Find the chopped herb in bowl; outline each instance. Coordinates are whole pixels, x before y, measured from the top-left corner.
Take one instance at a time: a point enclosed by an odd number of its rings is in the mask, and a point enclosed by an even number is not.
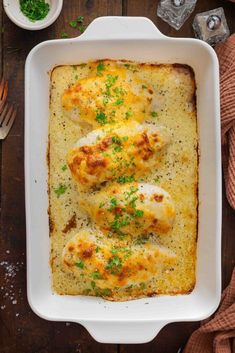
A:
[[[20,0],[20,9],[21,11],[30,21],[35,22],[41,20],[45,18],[49,12],[50,8],[50,5],[44,0]]]

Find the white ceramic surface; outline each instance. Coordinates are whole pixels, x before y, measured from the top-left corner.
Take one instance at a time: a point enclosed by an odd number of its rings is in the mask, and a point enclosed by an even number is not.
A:
[[[63,0],[47,0],[47,2],[50,6],[50,10],[47,16],[43,19],[39,21],[33,22],[28,19],[21,11],[20,9],[19,0],[3,0],[3,4],[5,12],[12,22],[13,22],[18,26],[24,29],[31,30],[39,30],[47,27],[51,25],[58,17],[62,9],[63,4]]]
[[[79,38],[48,41],[38,45],[28,55],[25,72],[25,175],[27,242],[27,282],[28,300],[35,313],[47,320],[70,321],[82,324],[97,341],[108,343],[143,343],[152,340],[166,323],[180,321],[192,321],[204,319],[214,312],[219,303],[221,290],[221,175],[220,130],[219,73],[217,58],[212,48],[204,42],[195,39],[181,38],[170,38],[163,35],[148,18],[128,17],[102,17],[93,21]],[[80,296],[60,296],[52,293],[49,262],[49,238],[46,151],[47,153],[49,105],[49,70],[59,64],[77,64],[86,61],[105,58],[133,60],[143,62],[172,63],[181,63],[190,65],[196,71],[198,124],[200,144],[199,187],[199,215],[196,278],[196,287],[190,295],[164,296],[141,299],[125,302],[109,302],[99,298]]]

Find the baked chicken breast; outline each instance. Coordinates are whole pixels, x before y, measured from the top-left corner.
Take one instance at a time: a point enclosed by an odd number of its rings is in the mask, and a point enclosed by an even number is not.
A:
[[[112,290],[116,291],[127,288],[129,286],[136,286],[142,290],[147,287],[148,282],[164,270],[168,269],[176,263],[176,257],[174,253],[168,249],[159,245],[151,240],[141,245],[135,244],[128,246],[118,246],[110,239],[105,237],[96,229],[86,229],[82,230],[67,243],[63,251],[62,258],[62,263],[66,271],[71,272],[82,281],[86,280],[86,285],[84,290],[84,294],[91,294],[98,295],[112,299]]]
[[[62,105],[64,113],[75,122],[79,122],[83,121],[90,124],[95,128],[108,124],[126,122],[130,119],[134,119],[141,122],[146,118],[146,112],[150,114],[153,90],[147,90],[142,81],[128,74],[127,70],[120,68],[105,70],[105,65],[103,70],[98,71],[97,75],[79,80],[65,91],[62,97]]]
[[[170,195],[163,189],[157,186],[145,183],[130,183],[122,185],[118,183],[104,188],[100,191],[81,197],[81,205],[89,215],[92,221],[96,223],[104,232],[110,236],[114,233],[122,237],[128,234],[135,236],[152,233],[157,234],[163,234],[169,231],[173,225],[175,217],[175,207]]]
[[[152,123],[140,124],[134,121],[127,124],[123,124],[114,128],[109,126],[95,130],[89,133],[84,137],[79,140],[72,150],[68,151],[67,162],[73,177],[78,184],[79,188],[85,190],[94,187],[98,187],[105,182],[118,180],[122,176],[137,178],[157,167],[160,159],[160,152],[170,141],[169,133],[165,127],[159,127]]]

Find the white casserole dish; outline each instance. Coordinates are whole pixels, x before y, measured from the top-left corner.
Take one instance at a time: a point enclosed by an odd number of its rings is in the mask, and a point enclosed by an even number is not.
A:
[[[83,325],[97,341],[107,343],[143,343],[152,340],[166,323],[181,321],[194,321],[204,319],[214,312],[219,303],[221,290],[221,174],[220,129],[219,74],[217,56],[210,46],[200,40],[184,38],[169,38],[161,34],[152,22],[148,18],[128,17],[102,17],[93,21],[80,38],[48,41],[37,45],[28,55],[25,71],[25,174],[27,245],[27,283],[28,301],[33,311],[41,317],[49,320],[77,322]],[[49,260],[49,237],[47,181],[47,163],[46,159],[48,138],[49,94],[49,85],[50,77],[48,73],[53,67],[63,64],[74,64],[103,58],[133,60],[142,62],[177,63],[188,64],[194,69],[197,83],[197,102],[200,155],[199,174],[199,215],[196,278],[196,287],[190,295],[164,296],[141,299],[125,302],[109,302],[100,298],[80,296],[61,296],[52,293]]]

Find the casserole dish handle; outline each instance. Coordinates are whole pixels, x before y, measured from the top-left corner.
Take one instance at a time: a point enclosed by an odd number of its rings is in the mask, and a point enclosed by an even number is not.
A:
[[[99,17],[92,21],[85,31],[78,39],[103,39],[107,40],[112,39],[120,39],[120,37],[123,39],[137,39],[166,38],[166,36],[161,33],[151,20],[145,17],[126,17],[109,16],[105,17]]]
[[[159,332],[168,322],[156,321],[158,322],[148,321],[140,321],[142,322],[135,321],[131,322],[125,321],[120,321],[112,322],[108,321],[108,322],[88,322],[81,323],[88,331],[95,340],[101,343],[120,344],[131,344],[146,343],[154,339]]]

